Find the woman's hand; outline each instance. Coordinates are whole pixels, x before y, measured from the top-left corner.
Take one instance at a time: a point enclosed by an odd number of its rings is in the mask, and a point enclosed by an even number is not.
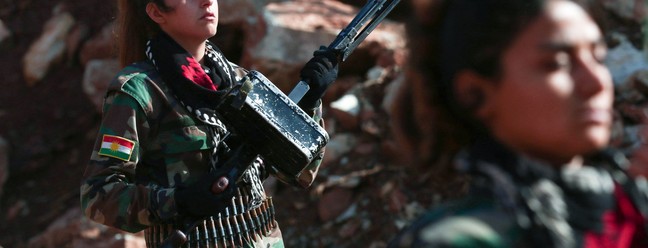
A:
[[[214,173],[209,173],[199,180],[185,187],[179,187],[176,189],[174,197],[178,211],[181,215],[200,216],[208,216],[215,215],[222,211],[231,204],[231,200],[236,190],[236,183],[229,184],[229,179],[221,175],[214,175]]]
[[[300,101],[299,104],[303,109],[311,109],[315,107],[319,99],[321,99],[330,84],[334,82],[338,75],[338,68],[339,60],[336,51],[329,49],[325,47],[321,47],[320,49],[314,52],[314,56],[305,64],[300,73],[301,79],[308,83],[310,87],[308,91]]]

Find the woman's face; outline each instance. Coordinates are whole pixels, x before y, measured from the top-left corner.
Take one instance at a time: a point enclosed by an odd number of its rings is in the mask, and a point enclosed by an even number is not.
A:
[[[594,151],[607,145],[610,135],[612,117],[613,85],[609,71],[602,62],[605,56],[606,49],[601,32],[597,26],[581,7],[569,1],[558,0],[548,2],[544,12],[518,34],[508,49],[504,51],[502,62],[502,73],[492,90],[491,103],[492,111],[486,121],[496,137],[515,149],[527,154],[552,162],[561,163],[567,162],[578,155]]]
[[[168,34],[175,39],[184,40],[184,39],[202,42],[216,34],[217,30],[219,16],[218,15],[218,5],[216,0],[165,0],[166,5],[171,11],[160,13],[163,15],[165,22],[159,24],[162,29]]]

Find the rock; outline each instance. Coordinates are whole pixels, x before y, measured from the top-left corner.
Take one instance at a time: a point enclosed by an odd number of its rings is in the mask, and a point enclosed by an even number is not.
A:
[[[0,44],[1,44],[7,39],[11,36],[11,31],[6,27],[2,21],[1,19],[0,22]]]
[[[219,15],[219,25],[222,24],[243,23],[256,22],[263,8],[267,3],[277,1],[259,0],[219,0],[218,3],[219,13],[228,13],[225,15]]]
[[[361,109],[360,100],[358,96],[352,93],[348,93],[339,99],[335,101],[330,104],[330,113],[334,118],[342,129],[343,130],[356,130],[359,125],[359,117]]]
[[[68,35],[66,39],[66,52],[67,50],[66,57],[68,63],[75,63],[79,62],[77,57],[83,43],[88,37],[89,33],[89,27],[85,24],[79,23],[74,26]]]
[[[389,207],[389,211],[393,213],[397,213],[404,209],[404,208],[407,203],[407,198],[403,192],[399,190],[392,190],[388,195],[388,200],[387,202]]]
[[[77,231],[80,231],[81,223],[81,212],[78,207],[70,210],[49,225],[43,233],[32,238],[29,242],[29,247],[56,247],[70,242],[74,236],[78,235]],[[91,227],[87,226],[84,232],[93,236],[98,236],[99,231],[95,229],[96,227]],[[95,235],[91,234],[95,233]]]
[[[28,85],[33,86],[37,82],[44,78],[49,69],[52,65],[61,61],[65,54],[66,44],[65,40],[68,33],[76,21],[69,12],[62,12],[57,14],[54,14],[52,18],[48,20],[44,27],[44,30],[40,37],[32,44],[23,58],[23,73]]]
[[[127,233],[122,231],[99,224],[88,219],[83,216],[79,207],[76,207],[69,210],[64,214],[49,225],[44,232],[30,239],[28,247],[40,248],[73,247],[130,248],[145,248],[145,242],[141,232],[136,234]]]
[[[648,69],[643,69],[638,71],[631,75],[628,81],[629,81],[633,88],[640,92],[643,95],[644,99],[648,98]]]
[[[338,230],[338,234],[341,238],[345,239],[352,238],[357,232],[360,227],[361,223],[362,225],[361,219],[357,218],[354,218],[347,222]]]
[[[360,122],[361,130],[365,133],[372,135],[378,138],[380,138],[386,134],[385,130],[383,130],[386,125],[387,124],[383,124],[387,122],[383,117],[383,116],[376,112],[373,106],[365,96],[362,103],[363,108],[360,117]]]
[[[328,144],[326,145],[326,149],[323,161],[322,167],[326,167],[327,164],[334,162],[341,158],[342,156],[350,151],[357,145],[358,141],[357,137],[351,133],[338,133],[331,137]]]
[[[349,6],[332,1],[313,2],[299,1],[289,1],[285,2],[268,4],[264,10],[263,17],[259,23],[260,27],[255,27],[255,34],[246,35],[246,48],[242,60],[244,65],[249,63],[251,67],[262,72],[269,79],[285,92],[297,82],[299,71],[305,62],[312,57],[312,53],[321,45],[325,45],[331,42],[335,37],[335,29],[341,28],[344,21],[340,21],[341,16],[332,16],[328,19],[323,17],[335,10],[348,14],[354,10]]]
[[[393,81],[386,86],[385,91],[383,98],[381,107],[389,113],[393,110],[394,103],[399,93],[400,89],[404,83],[405,77],[403,73],[402,72],[397,75]]]
[[[379,51],[377,58],[376,65],[383,68],[399,67],[403,67],[406,62],[406,50],[403,48],[388,49],[386,48]]]
[[[1,199],[3,193],[4,185],[9,177],[9,147],[7,142],[4,138],[0,137],[0,197]]]
[[[352,204],[353,192],[350,190],[345,188],[333,187],[329,191],[325,192],[319,202],[318,207],[318,213],[320,218],[323,222],[327,222],[334,219],[344,212]]]
[[[326,107],[330,106],[330,103],[341,98],[343,96],[347,94],[353,87],[361,82],[361,78],[358,76],[341,76],[336,79],[334,83],[330,85],[322,99],[324,105],[322,106]]]
[[[632,74],[641,69],[644,69],[648,67],[648,62],[641,52],[632,46],[632,45],[627,39],[627,38],[621,35],[616,35],[620,42],[619,45],[609,50],[605,63],[609,68],[613,78],[615,86],[618,86],[624,84]]]
[[[105,235],[103,237],[96,239],[77,239],[73,241],[73,247],[76,248],[94,247],[99,248],[146,248],[146,244],[144,238],[140,235],[122,232],[117,234]]]
[[[630,166],[628,169],[629,174],[636,177],[640,176],[644,177],[648,177],[648,144],[646,141],[648,138],[648,126],[644,124],[638,125],[636,127],[637,132],[633,135],[639,139],[639,144],[636,144],[636,147],[632,149],[630,158]]]
[[[113,22],[103,27],[100,33],[93,37],[83,44],[79,54],[79,60],[82,65],[86,66],[89,61],[97,59],[105,59],[116,58],[116,41],[114,35],[115,23]]]
[[[263,17],[256,27],[252,28],[253,33],[246,34],[246,45],[241,64],[262,72],[269,79],[285,92],[292,88],[299,79],[298,75],[301,68],[312,56],[313,52],[323,45],[328,46],[342,29],[354,18],[359,9],[336,1],[313,1],[301,0],[299,1],[285,1],[269,4],[264,8]],[[379,27],[374,30],[358,48],[359,51],[369,44],[381,47],[403,47],[405,43],[403,38],[404,26],[385,20]],[[341,69],[345,66],[357,66],[356,63],[342,63]],[[373,61],[361,61],[361,63],[368,63]],[[358,51],[354,53],[362,53]]]
[[[96,59],[88,62],[84,72],[82,84],[83,90],[86,95],[95,106],[97,112],[101,113],[102,111],[103,98],[106,92],[107,87],[111,81],[120,70],[119,62],[115,59]]]
[[[403,210],[406,205],[408,204],[407,199],[405,195],[396,184],[392,181],[386,183],[381,187],[380,192],[381,197],[388,207],[389,211],[393,213],[398,213]]]
[[[648,12],[648,4],[643,0],[601,0],[602,4],[610,11],[616,15],[622,18],[627,20],[631,20],[637,23],[641,23],[646,16],[646,12]]]
[[[393,162],[397,161],[402,158],[402,150],[401,152],[402,147],[392,138],[386,138],[381,142],[380,146],[380,150],[383,158],[385,158],[386,162]]]
[[[377,146],[375,142],[371,141],[372,142],[366,142],[358,144],[353,151],[354,151],[354,154],[362,155],[365,156],[375,154]]]
[[[29,207],[27,203],[27,201],[21,199],[17,201],[7,210],[6,219],[9,222],[20,216],[25,216],[30,212]]]
[[[641,32],[643,35],[643,53],[646,58],[648,58],[648,18],[645,18],[643,23]]]

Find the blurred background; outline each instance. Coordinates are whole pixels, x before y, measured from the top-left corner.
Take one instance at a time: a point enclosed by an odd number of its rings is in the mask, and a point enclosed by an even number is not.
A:
[[[100,119],[100,105],[105,87],[118,70],[113,32],[116,7],[115,0],[0,0],[0,247],[145,247],[141,233],[128,233],[96,224],[84,218],[79,208],[79,184],[94,142]],[[312,187],[306,190],[292,188],[270,179],[265,182],[270,195],[274,196],[277,217],[287,247],[383,247],[404,226],[434,204],[458,191],[455,185],[435,185],[431,172],[414,170],[399,162],[397,146],[390,133],[389,114],[394,95],[403,79],[402,70],[407,56],[404,24],[411,9],[430,0],[403,0],[387,18],[341,66],[339,78],[324,97],[324,112],[327,130],[331,138],[319,175]],[[328,45],[366,2],[362,0],[307,0],[291,1],[269,0],[220,0],[220,22],[217,35],[210,39],[220,47],[231,61],[261,72],[286,93],[298,80],[298,71],[320,45]],[[648,0],[585,0],[590,2],[605,32],[609,50],[607,63],[613,74],[616,91],[616,118],[613,144],[637,160],[648,155],[642,148],[642,131],[648,119]],[[640,166],[635,173],[643,173]]]

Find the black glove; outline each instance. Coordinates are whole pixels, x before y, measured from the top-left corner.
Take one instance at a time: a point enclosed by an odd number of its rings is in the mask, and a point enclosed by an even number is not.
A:
[[[183,215],[196,216],[210,216],[215,215],[222,211],[231,204],[231,200],[237,189],[236,183],[224,175],[217,175],[212,172],[210,172],[199,180],[185,187],[179,187],[176,189],[174,197],[179,213]]]
[[[320,49],[314,52],[314,56],[305,64],[300,73],[301,79],[307,82],[310,87],[308,91],[300,101],[299,104],[303,109],[311,109],[315,107],[319,99],[321,99],[330,84],[334,82],[338,75],[338,59],[337,52],[326,47],[322,46]]]

